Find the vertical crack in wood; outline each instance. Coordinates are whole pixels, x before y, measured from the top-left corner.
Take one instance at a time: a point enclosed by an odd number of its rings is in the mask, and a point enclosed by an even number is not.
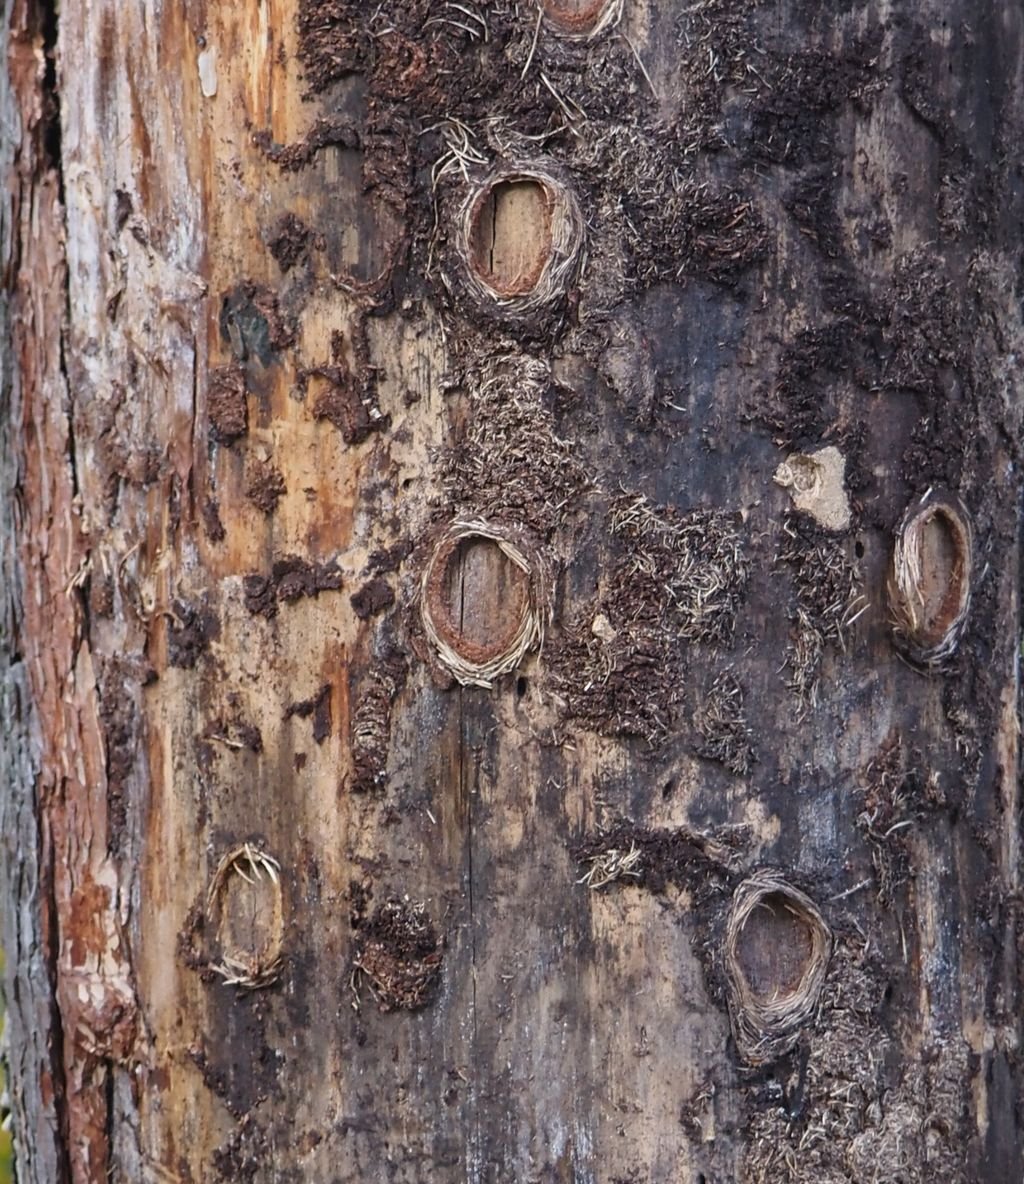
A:
[[[67,1080],[64,1051],[66,1047],[64,1027],[58,997],[60,922],[56,897],[54,872],[55,858],[54,838],[46,823],[41,801],[36,825],[45,832],[45,842],[40,844],[40,852],[46,851],[40,878],[40,909],[45,908],[47,916],[43,931],[43,936],[47,973],[48,1008],[51,1021],[51,1047],[48,1051],[52,1059],[52,1072],[58,1136],[57,1150],[58,1159],[54,1166],[59,1173],[56,1184],[65,1184],[72,1179],[70,1152],[70,1122]],[[38,984],[32,983],[30,989],[38,989]]]
[[[476,923],[474,889],[474,837],[472,792],[466,758],[467,738],[465,708],[466,687],[460,684],[458,688],[459,734],[458,752],[460,807],[466,826],[467,897],[469,925],[471,987],[470,993],[472,1044],[475,1053],[477,1042],[477,980]],[[460,636],[465,636],[466,616],[465,584],[468,551],[461,546],[454,555],[457,566],[458,624]],[[480,1139],[476,1081],[471,1069],[469,1100],[469,1121],[471,1137],[468,1141],[468,1153],[471,1158]],[[467,1158],[467,1180],[470,1163]]]

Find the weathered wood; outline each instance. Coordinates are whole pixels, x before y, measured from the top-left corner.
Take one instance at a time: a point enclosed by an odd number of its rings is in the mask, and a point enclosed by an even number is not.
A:
[[[798,1],[655,3],[296,0],[182,4],[6,0],[4,276],[2,394],[4,948],[19,1179],[30,1181],[716,1181],[992,1181],[1020,1177],[1020,407],[1024,14],[1005,0],[846,4],[822,13]],[[928,518],[919,547],[905,528],[919,508],[962,505],[965,519]]]

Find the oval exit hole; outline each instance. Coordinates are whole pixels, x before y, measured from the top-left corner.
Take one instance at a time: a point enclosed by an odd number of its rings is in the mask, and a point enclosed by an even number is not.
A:
[[[754,998],[761,1002],[780,999],[793,994],[798,988],[813,953],[812,932],[807,920],[788,905],[785,897],[777,892],[763,897],[748,918],[739,933],[736,950],[737,961]]]
[[[963,557],[959,545],[959,536],[945,514],[933,514],[921,527],[918,546],[918,562],[921,575],[920,592],[922,607],[921,639],[925,644],[933,645],[940,641],[955,618],[959,608],[964,571]]]
[[[565,299],[584,255],[585,223],[579,201],[559,162],[544,160],[503,165],[488,178],[464,191],[452,247],[458,266],[464,295],[476,303],[482,312],[506,321],[527,320],[541,315],[545,309]]]
[[[552,252],[551,195],[539,180],[523,177],[500,180],[487,187],[478,199],[471,217],[470,246],[471,264],[479,279],[500,297],[524,296],[535,289]]]
[[[529,577],[509,557],[494,540],[471,536],[457,541],[443,558],[443,582],[433,605],[435,617],[443,636],[458,654],[472,662],[485,662],[506,650],[516,635],[528,606]]]
[[[832,935],[814,901],[775,872],[765,869],[751,876],[736,888],[726,932],[725,963],[728,977],[730,1017],[738,1049],[749,1063],[762,1064],[791,1049],[802,1028],[814,1019],[832,951]]]
[[[973,531],[967,510],[958,499],[930,492],[909,510],[897,531],[890,572],[888,589],[895,641],[911,660],[922,666],[936,666],[953,653],[966,624],[971,598]]]
[[[513,671],[542,636],[542,624],[536,607],[542,601],[540,572],[528,554],[502,531],[479,519],[455,522],[437,544],[423,572],[420,609],[424,631],[440,663],[462,684],[490,687],[496,677]]]
[[[561,32],[574,37],[592,36],[618,19],[622,5],[621,0],[541,0],[544,12],[550,23]]]
[[[280,973],[283,936],[283,903],[278,862],[254,845],[246,843],[230,850],[219,863],[208,892],[207,912],[211,927],[214,947],[209,965],[227,984],[246,989],[269,986]]]

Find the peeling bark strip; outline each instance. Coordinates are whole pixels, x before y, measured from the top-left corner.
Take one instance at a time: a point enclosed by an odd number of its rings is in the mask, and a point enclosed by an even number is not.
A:
[[[1021,522],[1024,11],[998,0],[908,0],[892,20],[865,0],[818,6],[794,0],[384,0],[264,0],[260,6],[4,0],[0,331],[0,816],[11,1096],[21,1180],[33,1184],[251,1182],[492,1184],[496,1181],[989,1184],[1022,1176],[1020,724]]]
[[[109,1101],[116,1067],[133,1057],[138,1033],[136,993],[126,937],[127,899],[117,864],[107,856],[111,841],[107,771],[84,579],[92,559],[78,504],[80,491],[67,342],[63,336],[69,293],[61,196],[62,138],[54,88],[56,14],[28,3],[4,12],[13,115],[22,121],[13,219],[5,222],[4,252],[13,368],[5,377],[5,397],[14,400],[3,465],[16,480],[20,507],[16,538],[5,540],[5,585],[11,598],[17,663],[10,690],[23,678],[28,700],[10,734],[16,751],[30,735],[38,759],[33,781],[12,779],[5,792],[26,796],[6,803],[4,812],[17,821],[13,835],[38,835],[38,840],[10,848],[6,863],[19,920],[4,936],[10,961],[8,999],[31,999],[39,1034],[18,1031],[25,1013],[11,1012],[17,1066],[37,1042],[35,1056],[44,1058],[11,1082],[21,1179],[89,1182],[106,1176],[112,1155]],[[39,949],[45,961],[18,958],[28,942]],[[15,887],[24,874],[34,889],[27,898]]]

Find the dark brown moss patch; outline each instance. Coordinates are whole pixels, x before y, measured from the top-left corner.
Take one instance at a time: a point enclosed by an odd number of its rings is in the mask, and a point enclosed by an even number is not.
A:
[[[342,588],[342,574],[335,561],[324,563],[312,563],[297,556],[286,556],[274,562],[270,575],[253,573],[245,577],[243,583],[246,607],[251,613],[271,619],[277,614],[279,602],[290,603],[305,597],[317,597],[321,592],[336,590]]]
[[[589,612],[582,612],[547,648],[546,662],[563,704],[563,715],[580,727],[603,735],[642,738],[653,747],[664,741],[682,697],[681,679],[664,661],[665,649],[661,637],[649,630],[633,629],[625,639],[616,634],[607,641],[594,632],[594,622],[600,622],[602,613],[590,618]],[[599,670],[604,677],[594,677]]]
[[[272,462],[257,459],[251,462],[247,473],[246,496],[262,513],[269,515],[275,511],[281,497],[287,492],[283,474]]]
[[[328,421],[340,431],[346,444],[353,445],[362,443],[372,431],[385,429],[391,420],[376,405],[376,372],[370,363],[369,349],[364,330],[359,330],[353,335],[352,352],[356,366],[355,372],[350,364],[343,335],[336,331],[331,336],[331,363],[300,370],[297,376],[300,390],[304,395],[313,380],[321,380],[320,388],[315,396],[312,409],[315,419]]]
[[[353,767],[350,787],[353,793],[367,793],[382,789],[386,779],[387,762],[391,731],[391,718],[393,702],[405,684],[408,668],[404,659],[399,653],[391,653],[380,659],[368,677],[361,680],[350,689],[350,701],[354,704],[350,739]]]
[[[771,384],[761,387],[754,397],[751,415],[770,430],[776,443],[789,448],[818,441],[832,420],[834,397],[837,379],[848,378],[857,373],[858,353],[855,348],[857,331],[846,321],[834,321],[802,332],[782,350],[776,374]]]
[[[299,58],[304,68],[307,83],[313,91],[319,91],[336,81],[362,69],[365,64],[368,50],[367,38],[361,22],[353,19],[351,5],[344,0],[330,0],[330,2],[311,2],[300,5],[297,21],[299,40]]]
[[[168,623],[167,640],[169,666],[188,669],[193,668],[201,655],[207,651],[211,640],[219,636],[219,623],[215,615],[202,605],[195,605],[179,600],[174,602]]]
[[[327,381],[327,385],[317,397],[313,405],[315,419],[328,421],[340,431],[346,444],[352,445],[362,443],[370,433],[373,425],[368,411],[361,401],[357,392],[339,369],[335,367],[324,367],[311,372]]]
[[[356,616],[361,620],[366,620],[392,606],[395,602],[395,593],[386,580],[381,577],[376,577],[363,585],[351,598],[351,603]]]
[[[866,111],[872,99],[886,84],[885,74],[877,67],[883,36],[881,28],[876,28],[837,54],[814,49],[780,56],[769,64],[771,84],[755,104],[752,112],[749,148],[753,155],[765,161],[797,167],[831,158],[834,148],[836,116],[848,103]]]
[[[267,243],[269,250],[283,273],[287,273],[308,255],[312,234],[310,228],[294,213],[289,212],[282,215],[275,224]]]
[[[842,231],[836,207],[836,182],[834,169],[830,164],[810,169],[808,173],[792,184],[783,199],[783,206],[792,217],[804,235],[814,243],[824,256],[833,259],[839,258],[844,251]]]
[[[116,232],[120,234],[134,211],[132,199],[130,195],[126,190],[118,188],[115,192],[114,223]]]
[[[313,719],[313,738],[318,745],[322,745],[325,739],[331,735],[333,726],[331,705],[332,685],[326,682],[319,690],[317,694],[305,700],[292,703],[285,710],[284,719],[289,719],[295,716]]]
[[[259,755],[263,750],[262,734],[257,726],[237,716],[218,716],[209,722],[202,732],[203,741],[224,744],[228,749],[246,750]]]
[[[130,792],[128,781],[134,768],[139,737],[137,708],[129,684],[131,676],[124,663],[115,658],[101,665],[99,709],[104,738],[104,750],[106,769],[108,813],[108,850],[115,856],[119,853],[124,838]]]
[[[620,554],[594,601],[579,612],[562,635],[548,647],[547,660],[566,717],[601,734],[642,737],[653,746],[667,737],[684,689],[687,648],[695,644],[730,646],[737,612],[747,590],[748,568],[738,516],[727,512],[698,510],[685,513],[625,494],[610,506],[610,528]]]
[[[245,368],[237,364],[214,368],[209,372],[207,402],[210,433],[214,440],[222,444],[230,444],[246,434],[248,427]]]
[[[89,611],[95,616],[99,618],[112,616],[115,603],[115,581],[112,573],[104,574],[96,572],[90,574],[88,585],[88,599]]]
[[[948,804],[935,771],[928,771],[921,751],[907,747],[899,733],[891,731],[861,775],[863,806],[857,818],[857,825],[870,843],[873,864],[880,903],[889,909],[897,904],[900,891],[912,876],[911,847],[910,841],[913,825],[933,811],[945,808]]]
[[[958,1036],[939,1036],[911,1058],[887,1021],[887,1000],[890,984],[875,945],[857,927],[833,928],[834,948],[818,1006],[818,1020],[790,1056],[782,1059],[770,1073],[752,1077],[744,1091],[742,1125],[745,1137],[740,1179],[756,1184],[813,1184],[817,1181],[901,1180],[921,1184],[928,1180],[964,1181],[964,1149],[970,1142],[970,1124],[968,1048]]]
[[[296,172],[307,166],[324,147],[334,147],[357,149],[360,143],[358,132],[351,120],[338,116],[319,116],[302,141],[284,147],[274,142],[269,131],[259,131],[253,134],[253,142],[269,160],[279,165],[286,172]]]
[[[261,1125],[251,1120],[251,1115],[240,1109],[240,1115],[251,1121],[243,1121],[227,1140],[213,1152],[212,1165],[218,1179],[233,1184],[253,1184],[266,1170],[267,1164],[274,1160],[273,1142]]]
[[[589,869],[583,881],[596,891],[618,880],[661,895],[669,886],[696,891],[702,897],[708,894],[718,895],[731,890],[737,878],[730,866],[745,846],[746,838],[742,828],[727,829],[718,835],[708,835],[686,829],[651,829],[624,821],[585,837],[569,847],[573,858]],[[637,853],[630,865],[630,852]],[[620,871],[626,859],[626,872]]]
[[[402,563],[407,559],[414,549],[414,543],[408,539],[403,539],[387,548],[375,551],[370,555],[367,564],[367,570],[372,573],[381,575],[388,574],[398,571]]]
[[[510,356],[467,375],[467,384],[472,391],[464,429],[444,457],[442,471],[451,504],[488,518],[513,520],[545,535],[556,523],[556,513],[577,499],[588,485],[588,476],[571,445],[557,436],[553,417],[545,402],[553,382],[547,364],[534,359]]]
[[[354,935],[356,982],[365,981],[376,999],[381,1011],[416,1010],[428,1003],[439,975],[443,956],[443,942],[428,915],[424,904],[392,897],[380,904],[368,918],[362,912],[363,900],[353,900],[351,922]]]

